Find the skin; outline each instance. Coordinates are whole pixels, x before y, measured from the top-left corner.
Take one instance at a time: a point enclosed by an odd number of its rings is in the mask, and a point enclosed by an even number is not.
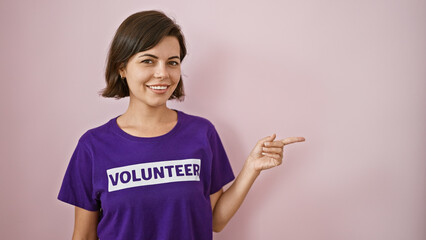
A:
[[[97,224],[99,213],[98,211],[89,211],[82,208],[76,207],[75,208],[75,217],[74,230],[72,238],[74,240],[96,240],[98,239],[97,234]]]
[[[276,136],[275,134],[272,135],[259,140],[249,155],[242,169],[235,180],[229,188],[223,193],[223,189],[211,195],[213,215],[213,231],[218,232],[222,231],[225,226],[240,207],[252,185],[262,170],[269,169],[281,165],[283,160],[283,148],[284,146],[292,143],[305,141],[304,137],[292,137],[281,140],[275,140]]]
[[[180,49],[178,41],[175,37],[165,37],[154,48],[136,54],[130,58],[126,66],[120,69],[120,75],[126,78],[130,89],[130,99],[127,111],[117,118],[117,124],[126,132],[132,135],[142,137],[153,137],[163,135],[170,131],[177,124],[177,113],[167,107],[166,102],[176,88],[181,75],[180,60]],[[290,144],[305,141],[304,137],[291,137],[276,141],[276,135],[274,134],[258,141],[246,160],[242,169],[232,184],[226,191],[222,189],[210,196],[213,218],[213,231],[220,232],[240,207],[249,190],[261,171],[281,165],[283,160],[283,146]],[[81,240],[98,239],[96,234],[97,222],[99,213],[75,207],[75,223],[73,240]],[[167,91],[162,94],[155,93],[146,85],[159,85],[157,84],[168,85]]]

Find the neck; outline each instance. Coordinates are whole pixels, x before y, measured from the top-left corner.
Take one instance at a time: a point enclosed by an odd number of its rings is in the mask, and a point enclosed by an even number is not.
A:
[[[126,121],[132,125],[151,124],[155,124],[169,121],[170,117],[170,114],[172,110],[168,108],[166,104],[160,106],[154,107],[141,103],[136,103],[130,99],[129,106],[126,112],[122,116]]]

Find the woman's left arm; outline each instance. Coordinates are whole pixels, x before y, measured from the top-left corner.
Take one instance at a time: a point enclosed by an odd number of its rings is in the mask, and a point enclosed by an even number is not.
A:
[[[268,169],[282,164],[283,154],[283,148],[284,146],[292,143],[305,141],[304,137],[292,137],[281,140],[274,140],[276,136],[274,133],[273,135],[259,140],[247,159],[242,169],[233,183],[224,193],[222,189],[215,193],[210,195],[213,215],[213,232],[220,232],[226,225],[241,205],[252,185],[262,170]]]

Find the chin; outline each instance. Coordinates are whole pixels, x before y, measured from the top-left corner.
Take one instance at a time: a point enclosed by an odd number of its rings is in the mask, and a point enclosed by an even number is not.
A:
[[[164,101],[165,100],[159,101],[152,101],[147,103],[149,106],[154,107],[161,107],[165,105],[166,105],[168,98]]]

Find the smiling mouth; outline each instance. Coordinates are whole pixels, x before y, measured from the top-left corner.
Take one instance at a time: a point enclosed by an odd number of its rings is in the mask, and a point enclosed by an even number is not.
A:
[[[165,90],[170,86],[166,85],[147,85],[147,87],[151,88],[149,89],[158,90]]]

